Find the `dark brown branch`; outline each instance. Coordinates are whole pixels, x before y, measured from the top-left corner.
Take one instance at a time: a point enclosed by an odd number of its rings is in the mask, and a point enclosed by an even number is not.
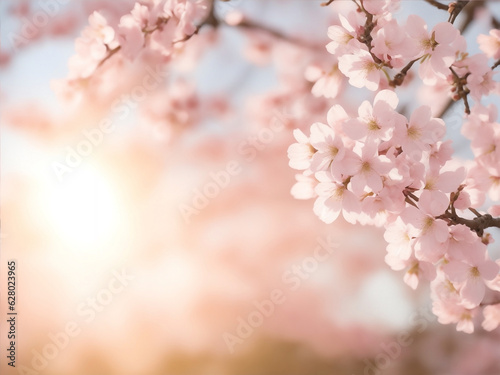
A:
[[[418,208],[417,204],[415,203],[419,201],[419,198],[415,196],[412,192],[413,191],[415,191],[415,189],[407,187],[403,192],[403,193],[405,197],[405,201],[415,207]]]
[[[121,46],[119,46],[111,50],[108,50],[108,54],[104,59],[100,61],[96,68],[97,68],[101,66],[109,59],[121,49]]]
[[[408,197],[406,197],[405,199],[405,203],[406,202],[415,207],[418,208],[417,204]]]
[[[184,42],[192,38],[193,36],[198,34],[200,30],[206,23],[204,22],[196,27],[195,32],[194,30],[193,34],[187,35],[186,34],[183,38],[172,41],[172,44],[176,44],[179,43]]]
[[[234,26],[239,27],[246,29],[255,30],[259,30],[264,32],[276,38],[289,43],[299,45],[299,46],[315,50],[319,49],[324,48],[324,45],[317,45],[308,43],[304,40],[292,37],[285,34],[277,30],[270,28],[266,26],[255,23],[249,20],[245,20]]]
[[[470,115],[470,108],[467,97],[469,93],[467,86],[466,88],[468,73],[462,77],[459,77],[453,69],[454,68],[450,67],[450,71],[452,72],[454,78],[454,82],[452,90],[455,93],[452,99],[449,100],[446,105],[438,115],[437,118],[442,118],[446,114],[456,101],[462,99],[464,103],[465,107],[465,113]]]
[[[218,21],[215,17],[214,12],[213,2],[212,2],[209,14],[202,24],[198,26],[193,34],[187,36],[180,40],[174,41],[172,42],[173,44],[187,40],[191,38],[195,34],[197,34],[201,27],[207,24],[217,26]],[[146,27],[143,28],[142,31],[145,37],[149,36],[154,32],[163,28],[163,26],[167,24],[169,20],[168,18],[160,17],[157,21],[153,28],[149,29]],[[100,61],[97,67],[101,66],[121,49],[121,45],[111,50],[108,47],[108,55],[104,59]]]
[[[489,214],[480,214],[477,210],[473,208],[469,208],[470,211],[474,213],[476,217],[472,219],[466,219],[458,216],[455,209],[454,205],[458,198],[465,185],[460,185],[457,191],[450,194],[450,203],[448,208],[444,214],[437,217],[438,218],[447,221],[448,225],[454,225],[461,224],[465,225],[475,232],[480,237],[482,237],[484,233],[484,229],[492,227],[500,228],[500,218],[494,218]]]
[[[495,305],[500,304],[500,298],[496,298],[498,299],[487,302],[481,302],[480,305],[481,307],[491,305]]]
[[[202,27],[208,25],[215,27],[219,26],[220,23],[218,19],[216,18],[215,13],[214,1],[211,1],[210,5],[210,9],[208,14],[207,16],[201,24],[197,26],[193,34],[187,35],[180,39],[173,41],[172,44],[174,44],[186,41],[193,37],[195,35],[197,35]]]
[[[450,6],[441,3],[435,0],[424,0],[428,3],[434,6],[439,9],[448,11],[449,7]]]
[[[418,202],[419,200],[419,198],[414,195],[414,194],[410,192],[409,191],[408,196],[414,200],[414,201]]]
[[[464,20],[458,29],[459,29],[461,33],[462,35],[465,31],[470,25],[474,19],[474,16],[477,8],[482,7],[484,7],[485,0],[476,0],[476,1],[472,1],[472,3],[466,8],[465,13],[465,18]]]
[[[417,59],[410,61],[400,72],[396,74],[393,80],[389,82],[389,86],[396,87],[402,85],[406,76],[407,72],[410,70],[414,63],[418,61],[421,58],[417,58]]]
[[[329,0],[326,2],[324,2],[319,5],[323,6],[327,6],[331,4],[331,2],[332,4],[334,0]]]
[[[500,217],[494,218],[489,214],[481,214],[473,208],[469,208],[470,211],[474,213],[476,217],[472,219],[466,219],[458,216],[454,205],[465,185],[461,185],[456,192],[452,192],[450,195],[450,203],[445,213],[435,218],[445,220],[450,225],[455,225],[462,224],[467,226],[479,236],[482,237],[485,229],[493,227],[500,228]],[[406,202],[411,205],[418,208],[417,203],[419,199],[413,192],[415,189],[407,187],[403,192]]]
[[[469,102],[468,101],[468,97],[467,95],[469,92],[468,88],[466,92],[467,93],[462,96],[461,96],[463,100],[465,109],[465,112],[468,116],[471,113],[470,108]]]
[[[468,88],[466,87],[467,83],[467,77],[471,74],[469,73],[465,74],[463,77],[459,77],[458,75],[452,67],[449,68],[453,75],[454,79],[454,86],[452,90],[455,92],[453,99],[456,100],[462,99],[464,103],[465,107],[465,113],[470,115],[470,109],[468,101],[468,95],[470,92]]]
[[[450,3],[448,12],[449,10],[450,15],[448,21],[449,22],[453,24],[456,19],[461,12],[466,7],[470,0],[458,0],[458,1],[454,3]]]
[[[154,31],[159,30],[163,28],[163,26],[167,24],[169,19],[163,17],[159,17],[161,18],[158,18],[156,23],[154,27],[150,29],[147,28],[147,26],[143,28],[142,27],[142,32],[147,36],[153,33]]]
[[[492,65],[491,70],[493,70],[499,66],[500,66],[500,59],[498,60],[493,64],[495,65]]]
[[[371,34],[377,23],[376,19],[374,22],[374,16],[362,8],[361,8],[367,17],[365,23],[364,27],[364,31],[362,35],[358,37],[359,41],[367,46],[368,50],[372,57],[376,64],[379,64],[383,62],[380,59],[372,53],[372,36]]]
[[[493,227],[500,228],[500,218],[494,218],[489,214],[485,214],[479,217],[476,217],[472,219],[468,219],[462,218],[455,214],[451,212],[447,211],[442,215],[437,218],[444,219],[448,219],[449,224],[452,225],[462,224],[465,225],[478,234],[481,238],[485,229]]]
[[[491,21],[493,28],[499,29],[500,27],[500,21],[493,16],[492,17]]]
[[[484,6],[484,0],[479,0],[481,1],[473,1],[471,5],[470,6],[466,8],[466,17],[463,23],[460,27],[461,34],[465,34],[464,33],[469,27],[474,19],[474,15],[476,8]],[[438,117],[441,118],[449,111],[454,104],[456,100],[450,99],[442,110]]]

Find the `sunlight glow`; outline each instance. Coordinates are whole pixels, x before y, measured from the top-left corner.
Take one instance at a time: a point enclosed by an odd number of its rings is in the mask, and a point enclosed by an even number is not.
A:
[[[112,188],[106,179],[94,170],[90,169],[81,169],[61,184],[57,183],[50,187],[49,198],[46,203],[48,211],[48,218],[56,236],[71,245],[78,247],[82,246],[98,248],[106,244],[113,236],[117,228],[120,217],[118,210],[119,206]]]

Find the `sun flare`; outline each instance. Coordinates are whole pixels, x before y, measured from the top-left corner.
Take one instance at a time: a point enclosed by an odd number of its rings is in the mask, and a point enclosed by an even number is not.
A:
[[[48,211],[48,218],[55,235],[60,239],[73,246],[79,246],[99,248],[108,242],[116,231],[120,220],[119,207],[115,192],[108,180],[94,169],[82,169],[61,183],[56,183],[51,187],[45,204]]]

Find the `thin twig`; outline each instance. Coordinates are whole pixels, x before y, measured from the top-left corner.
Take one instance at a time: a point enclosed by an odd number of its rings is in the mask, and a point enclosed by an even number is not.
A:
[[[476,215],[476,217],[480,217],[482,216],[477,210],[473,208],[470,208],[468,209]]]
[[[109,59],[121,49],[121,46],[119,46],[111,50],[109,50],[108,54],[104,59],[100,61],[96,68],[97,68],[104,64],[104,62],[108,60]]]
[[[466,87],[467,81],[467,77],[471,74],[469,73],[466,74],[462,77],[459,76],[451,66],[449,68],[452,73],[454,77],[454,84],[456,88],[456,97],[454,98],[462,99],[464,103],[465,107],[465,112],[466,114],[470,114],[470,109],[467,96],[470,92],[468,88]]]
[[[499,66],[500,66],[500,59],[498,60],[493,64],[495,65],[492,65],[491,70],[493,70]]]
[[[497,29],[499,29],[500,27],[500,22],[496,17],[492,16],[492,18],[491,22],[493,27]]]
[[[450,204],[448,208],[445,213],[437,217],[437,218],[445,220],[448,222],[448,225],[456,225],[460,224],[465,225],[475,232],[479,237],[483,237],[484,229],[492,227],[500,228],[500,218],[493,218],[491,214],[487,214],[481,215],[477,210],[473,208],[469,208],[470,211],[474,213],[476,217],[472,219],[466,219],[458,216],[455,209],[454,205],[458,198],[465,185],[460,185],[460,186],[457,192],[451,193],[450,198]]]
[[[402,85],[406,76],[408,71],[410,70],[414,63],[418,61],[421,57],[418,58],[413,60],[408,63],[400,72],[396,74],[393,80],[389,82],[389,86],[396,87]]]
[[[200,25],[198,25],[193,33],[189,35],[185,35],[183,38],[173,41],[172,44],[176,44],[182,42],[184,42],[188,40],[199,33],[200,30],[203,26],[208,25],[215,27],[219,26],[220,22],[219,21],[215,15],[215,12],[214,1],[211,1],[210,8],[209,12],[207,16]]]
[[[448,20],[452,25],[456,19],[461,12],[466,6],[469,2],[471,0],[459,0],[455,3],[451,3],[454,5],[449,7],[449,9],[450,15]]]
[[[317,45],[309,43],[301,39],[295,38],[287,35],[279,31],[260,24],[258,24],[248,20],[245,20],[234,26],[236,27],[240,27],[245,29],[258,30],[262,31],[276,38],[289,43],[299,45],[299,46],[316,50],[325,47],[322,45]]]
[[[415,207],[418,208],[418,207],[415,202],[414,202],[408,197],[406,197],[405,200],[406,202]]]
[[[494,305],[500,304],[500,299],[496,299],[498,300],[494,300],[489,302],[481,302],[480,305],[481,307],[485,306]]]
[[[409,191],[408,196],[414,200],[414,201],[418,202],[419,200],[419,198],[414,195],[414,194],[410,192]]]
[[[449,6],[441,3],[435,0],[424,0],[428,3],[434,6],[439,9],[448,11],[447,10],[449,9]]]

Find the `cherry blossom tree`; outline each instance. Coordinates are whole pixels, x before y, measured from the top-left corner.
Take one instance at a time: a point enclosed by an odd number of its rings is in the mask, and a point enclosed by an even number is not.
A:
[[[47,40],[70,40],[74,49],[65,73],[50,83],[58,108],[12,100],[3,88],[2,121],[43,149],[51,178],[16,175],[7,185],[8,203],[3,203],[3,211],[15,218],[4,225],[9,250],[35,246],[39,243],[61,246],[41,213],[36,226],[30,227],[31,219],[18,213],[28,211],[24,197],[37,200],[34,186],[66,186],[89,165],[100,165],[120,187],[118,196],[130,212],[118,230],[106,226],[108,236],[88,245],[120,262],[123,256],[140,265],[133,299],[120,306],[135,317],[142,314],[147,322],[127,327],[126,334],[135,335],[144,328],[152,332],[155,351],[133,344],[123,349],[129,360],[110,355],[103,364],[124,375],[137,370],[136,354],[148,359],[148,370],[175,374],[175,366],[154,363],[172,348],[186,350],[185,363],[204,363],[216,373],[243,373],[249,362],[266,364],[266,349],[277,359],[288,356],[286,347],[269,339],[289,340],[315,353],[300,363],[271,370],[297,374],[314,369],[343,373],[388,374],[412,371],[440,373],[442,357],[451,357],[448,374],[482,374],[498,371],[498,327],[500,323],[500,258],[495,241],[500,225],[500,126],[498,112],[500,41],[499,6],[487,1],[426,1],[353,0],[303,1],[288,16],[289,1],[257,2],[238,0],[91,0],[66,5],[64,0],[54,0],[35,7],[29,0],[9,4],[7,12],[18,19],[18,27],[6,33],[0,56],[1,69],[11,69],[24,54]],[[430,298],[432,307],[410,317],[412,340],[398,339],[373,327],[340,324],[376,270],[400,271],[408,299]],[[344,250],[315,265],[314,277],[302,270],[318,237],[331,239]],[[272,299],[270,291],[290,288],[294,293],[253,328],[249,317]],[[110,318],[97,323],[76,347],[83,353],[97,343],[92,337],[114,321]],[[71,352],[65,362],[46,363],[51,374],[77,374],[68,363],[80,360]],[[161,304],[145,282],[150,274],[155,275],[161,292],[179,305]],[[434,319],[441,325],[453,324],[460,336],[447,336],[446,326],[431,325]],[[136,301],[142,300],[155,311],[139,311]],[[207,360],[202,350],[216,352],[218,360]],[[219,359],[229,349],[235,360]],[[160,316],[166,318],[159,331],[155,325]],[[56,319],[43,313],[50,327]],[[332,298],[343,307],[331,307]],[[443,352],[453,346],[453,355]],[[108,345],[103,339],[95,347]],[[34,281],[45,277],[36,273]]]
[[[498,93],[498,83],[494,80],[495,68],[499,67],[497,29],[492,29],[488,35],[481,34],[476,37],[482,53],[469,54],[463,33],[471,17],[459,29],[453,24],[463,10],[482,6],[468,1],[453,2],[447,5],[429,1],[435,7],[448,11],[448,18],[431,28],[420,16],[410,15],[405,21],[393,18],[393,9],[399,2],[367,1],[355,2],[354,8],[339,16],[341,25],[329,26],[327,50],[339,59],[338,67],[352,86],[375,92],[374,100],[364,100],[357,113],[348,113],[339,104],[331,108],[338,116],[328,115],[327,124],[315,123],[311,126],[309,138],[305,133],[296,134],[297,143],[289,147],[290,166],[309,178],[305,183],[302,176],[295,189],[297,198],[316,198],[314,212],[326,223],[332,223],[341,212],[348,221],[384,227],[388,243],[386,261],[395,270],[406,269],[405,282],[415,289],[421,279],[431,282],[434,311],[441,323],[457,323],[457,329],[470,333],[474,331],[473,317],[485,309],[483,328],[490,330],[499,324],[491,324],[491,313],[500,303],[498,286],[500,263],[489,255],[488,246],[493,240],[489,228],[500,228],[498,213],[498,168],[500,160],[497,154],[498,118],[496,105],[483,106],[482,100]],[[428,105],[419,106],[406,116],[398,108],[400,87],[408,83],[408,73],[418,68],[418,74],[411,78],[430,88],[440,86],[444,81],[451,101],[463,101],[465,114],[461,131],[471,142],[474,159],[464,168],[451,152],[452,144],[445,140],[446,124],[443,118],[452,103],[436,114]],[[488,197],[493,202],[488,212],[481,211]],[[451,289],[451,293],[439,293],[444,284]]]

